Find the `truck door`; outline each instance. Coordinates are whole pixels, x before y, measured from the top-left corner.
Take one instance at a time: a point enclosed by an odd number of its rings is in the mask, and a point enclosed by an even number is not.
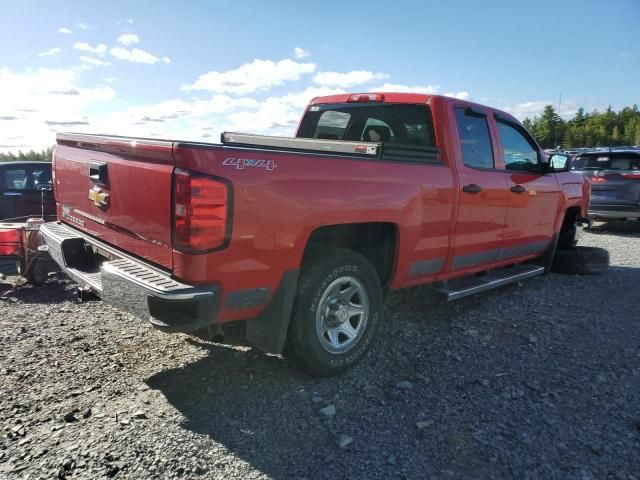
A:
[[[491,140],[487,112],[478,107],[454,106],[453,115],[456,125],[452,131],[457,131],[458,135],[454,137],[454,147],[459,180],[459,207],[454,236],[454,248],[450,266],[452,270],[478,269],[478,267],[495,262],[498,258],[502,244],[508,198],[507,191],[507,184],[504,172],[496,168],[496,160],[497,152]]]
[[[493,119],[498,140],[498,144],[508,190],[508,203],[504,234],[504,242],[500,251],[499,260],[505,260],[540,253],[549,245],[554,234],[554,225],[560,203],[560,188],[554,175],[544,175],[542,171],[542,155],[536,143],[521,125],[496,114]]]

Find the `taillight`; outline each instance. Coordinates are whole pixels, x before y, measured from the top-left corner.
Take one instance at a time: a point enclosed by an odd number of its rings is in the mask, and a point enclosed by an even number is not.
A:
[[[384,95],[382,94],[364,93],[366,94],[354,94],[350,96],[347,100],[347,102],[380,102],[384,100]]]
[[[176,169],[173,178],[174,195],[173,230],[173,247],[178,250],[194,253],[201,253],[225,247],[230,238],[230,230],[228,224],[228,220],[230,216],[230,185],[218,178],[181,169]]]
[[[635,179],[640,180],[640,170],[639,172],[623,173],[620,176],[626,179]]]
[[[602,177],[597,177],[593,176],[595,177],[591,177],[590,181],[593,183],[603,183],[607,181],[606,178]]]

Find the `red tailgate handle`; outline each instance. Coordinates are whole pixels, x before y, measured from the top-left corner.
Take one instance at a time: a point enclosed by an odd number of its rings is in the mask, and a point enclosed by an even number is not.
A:
[[[89,177],[91,181],[97,184],[107,186],[108,184],[108,175],[107,164],[102,162],[92,161],[89,164]]]

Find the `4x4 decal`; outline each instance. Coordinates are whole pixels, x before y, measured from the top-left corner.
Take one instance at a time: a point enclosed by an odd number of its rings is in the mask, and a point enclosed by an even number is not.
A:
[[[251,167],[264,168],[268,171],[273,171],[277,166],[274,160],[255,159],[243,158],[229,157],[224,160],[222,164],[226,166],[234,166],[236,169],[241,170],[247,167]]]

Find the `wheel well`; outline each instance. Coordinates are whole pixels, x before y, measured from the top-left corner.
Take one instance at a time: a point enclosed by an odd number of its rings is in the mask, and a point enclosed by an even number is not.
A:
[[[558,246],[560,248],[571,248],[575,243],[576,237],[575,239],[576,234],[575,225],[581,210],[579,206],[568,207],[565,213],[559,235]]]
[[[366,223],[331,225],[320,227],[312,232],[307,243],[307,249],[324,245],[329,246],[347,248],[355,251],[366,257],[372,263],[378,274],[383,288],[388,287],[395,265],[397,246],[397,228],[393,223],[373,222]]]

